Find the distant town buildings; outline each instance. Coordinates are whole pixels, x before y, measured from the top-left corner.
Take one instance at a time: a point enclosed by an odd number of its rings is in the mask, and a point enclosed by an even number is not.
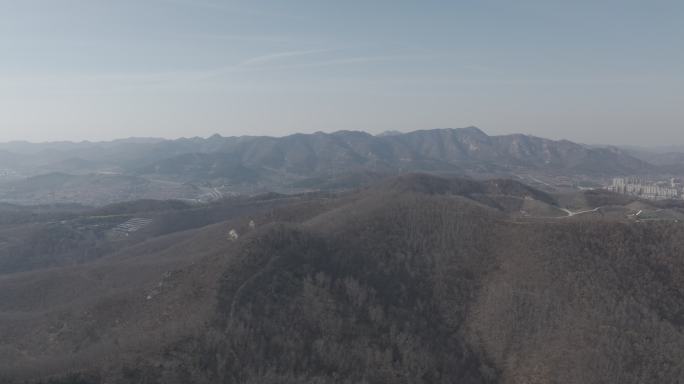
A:
[[[649,182],[637,177],[622,177],[620,178],[614,178],[612,184],[608,189],[614,192],[622,194],[630,195],[652,200],[681,199],[684,194],[683,192],[684,188],[680,179],[673,178],[668,181]]]

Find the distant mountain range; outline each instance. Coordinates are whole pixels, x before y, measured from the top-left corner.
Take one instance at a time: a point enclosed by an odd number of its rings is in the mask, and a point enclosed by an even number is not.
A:
[[[342,131],[331,133],[296,134],[279,138],[261,136],[190,138],[167,140],[150,138],[121,140],[98,143],[89,142],[73,143],[66,142],[35,144],[20,142],[0,144],[0,168],[10,168],[25,176],[33,176],[56,172],[78,175],[104,172],[124,175],[211,186],[228,186],[236,191],[263,190],[286,191],[300,185],[308,185],[313,188],[340,184],[339,179],[364,180],[369,177],[357,175],[387,175],[417,171],[445,174],[490,177],[508,176],[532,172],[569,176],[582,175],[597,177],[640,174],[675,170],[670,163],[666,167],[634,152],[613,147],[593,147],[564,140],[557,141],[521,134],[490,136],[477,127],[423,130],[407,133],[392,132],[376,135],[355,131]]]
[[[623,148],[624,152],[632,156],[659,167],[662,169],[680,171],[684,168],[684,147],[672,146],[667,147],[646,148],[636,147],[627,147]]]

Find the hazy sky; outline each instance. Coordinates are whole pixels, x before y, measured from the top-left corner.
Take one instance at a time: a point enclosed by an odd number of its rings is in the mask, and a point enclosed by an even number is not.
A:
[[[0,0],[0,140],[107,139],[132,136],[191,136],[259,134],[282,135],[290,133],[351,129],[375,132],[475,125],[492,134],[519,132],[591,143],[642,144],[684,144],[684,2],[680,0],[412,0],[276,0],[271,1],[167,0]]]

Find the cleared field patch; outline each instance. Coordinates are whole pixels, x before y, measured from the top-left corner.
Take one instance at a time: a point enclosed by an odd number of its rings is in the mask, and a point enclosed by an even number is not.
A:
[[[152,223],[153,220],[148,218],[132,218],[125,222],[120,224],[113,228],[113,232],[120,234],[127,234],[134,233],[147,226]]]

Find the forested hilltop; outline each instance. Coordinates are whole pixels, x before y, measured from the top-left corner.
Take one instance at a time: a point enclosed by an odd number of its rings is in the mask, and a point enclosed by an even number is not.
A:
[[[19,221],[21,207],[6,206],[17,218],[0,226],[0,370],[1,381],[11,383],[517,383],[678,383],[684,378],[684,209],[674,201],[653,203],[597,191],[555,196],[510,180],[475,181],[411,173],[343,194],[317,193],[293,196],[271,195],[226,199],[206,205],[145,201],[95,209],[32,209]],[[70,234],[71,242],[37,241],[44,226],[56,226]]]

